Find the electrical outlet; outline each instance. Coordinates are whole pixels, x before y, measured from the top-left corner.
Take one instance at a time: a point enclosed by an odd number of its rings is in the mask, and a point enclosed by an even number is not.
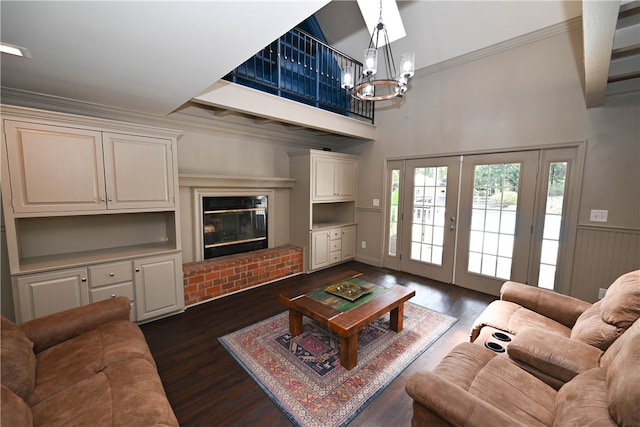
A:
[[[361,241],[361,248],[364,249],[366,248],[366,241]]]
[[[608,210],[591,210],[590,213],[590,221],[595,222],[607,222],[608,218]]]
[[[598,296],[598,300],[601,300],[605,296],[607,289],[608,288],[599,288]]]

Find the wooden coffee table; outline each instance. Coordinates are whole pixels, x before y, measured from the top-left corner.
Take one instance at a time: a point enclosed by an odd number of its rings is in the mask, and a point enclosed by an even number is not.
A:
[[[280,295],[279,299],[289,310],[289,332],[295,336],[303,333],[303,315],[325,325],[341,337],[340,352],[340,358],[342,366],[349,370],[357,366],[358,331],[367,324],[377,319],[386,313],[390,312],[390,329],[396,332],[402,331],[403,323],[404,303],[415,295],[415,291],[402,286],[396,285],[370,300],[346,312],[342,312],[306,295],[300,295],[291,298],[285,295]]]

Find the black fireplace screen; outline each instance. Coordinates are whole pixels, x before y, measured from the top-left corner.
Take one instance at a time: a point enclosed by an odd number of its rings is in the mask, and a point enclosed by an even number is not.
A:
[[[267,196],[249,196],[247,197],[203,197],[203,229],[204,255],[205,259],[266,248],[268,247],[267,232]]]

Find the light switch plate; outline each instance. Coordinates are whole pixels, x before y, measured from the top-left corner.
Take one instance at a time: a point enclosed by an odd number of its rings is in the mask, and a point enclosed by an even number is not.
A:
[[[380,206],[380,200],[376,198],[374,198],[372,203],[374,207],[376,207]]]
[[[590,221],[595,222],[607,222],[608,218],[608,210],[591,210],[590,213]]]

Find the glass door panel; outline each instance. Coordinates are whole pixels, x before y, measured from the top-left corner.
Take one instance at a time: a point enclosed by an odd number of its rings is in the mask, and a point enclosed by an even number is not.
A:
[[[452,283],[453,260],[455,241],[457,198],[460,160],[457,156],[444,158],[411,160],[406,162],[406,183],[403,207],[404,221],[407,225],[403,238],[402,254],[400,261],[402,270],[448,283]]]
[[[402,203],[403,197],[402,190],[404,187],[404,161],[387,161],[386,203],[384,256],[383,258],[385,267],[399,269],[401,237],[401,231],[403,223],[401,219],[403,214],[402,209]]]
[[[497,295],[502,284],[507,280],[526,281],[527,274],[536,183],[537,152],[508,153],[465,156],[462,168],[459,228],[455,283],[487,293]]]

